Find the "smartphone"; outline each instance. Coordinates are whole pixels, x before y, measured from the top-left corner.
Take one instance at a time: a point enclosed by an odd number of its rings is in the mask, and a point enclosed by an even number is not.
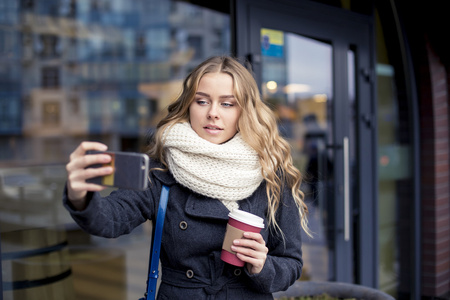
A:
[[[107,154],[111,156],[111,161],[107,164],[95,164],[88,167],[96,168],[106,166],[110,166],[114,168],[114,173],[105,176],[95,177],[85,181],[105,186],[136,190],[145,190],[148,185],[149,159],[148,155],[142,153],[111,151],[96,151],[90,150],[85,153],[88,154]]]

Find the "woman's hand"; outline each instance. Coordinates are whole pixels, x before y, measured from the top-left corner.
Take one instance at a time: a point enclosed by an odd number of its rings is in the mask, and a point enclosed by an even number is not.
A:
[[[88,168],[87,167],[94,164],[104,164],[111,161],[111,156],[104,154],[98,154],[86,155],[86,151],[91,150],[103,151],[107,150],[107,146],[101,143],[95,142],[83,142],[70,154],[70,160],[66,166],[66,168],[68,175],[67,187],[68,197],[74,207],[78,210],[83,210],[86,205],[86,196],[88,191],[100,191],[106,188],[105,187],[98,185],[86,182],[87,179],[110,174],[114,171],[112,167]]]
[[[233,241],[233,245],[231,246],[231,250],[235,251],[238,258],[243,261],[247,263],[247,268],[250,274],[257,274],[261,271],[264,266],[267,257],[268,249],[265,244],[265,242],[261,234],[257,233],[249,232],[244,232],[244,239],[237,239]]]

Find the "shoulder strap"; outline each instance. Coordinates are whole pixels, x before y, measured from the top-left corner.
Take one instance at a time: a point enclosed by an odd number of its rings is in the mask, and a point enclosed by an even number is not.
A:
[[[157,280],[159,276],[158,265],[159,267],[160,248],[161,246],[162,232],[168,200],[169,191],[169,187],[163,185],[161,193],[159,206],[156,220],[156,224],[154,232],[154,237],[152,245],[152,249],[150,255],[150,261],[148,277],[146,297],[145,300],[151,300],[155,299],[156,293]],[[140,299],[143,300],[143,298]]]

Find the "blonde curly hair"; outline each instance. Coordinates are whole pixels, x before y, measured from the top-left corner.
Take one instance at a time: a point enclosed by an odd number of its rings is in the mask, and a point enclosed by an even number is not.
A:
[[[230,75],[233,79],[234,95],[241,109],[241,113],[238,122],[238,130],[245,142],[253,148],[258,154],[263,176],[266,182],[266,189],[268,201],[268,215],[269,223],[273,228],[282,233],[277,223],[275,216],[281,200],[281,196],[286,183],[292,194],[299,211],[301,219],[301,226],[306,233],[311,236],[307,219],[308,208],[303,200],[304,196],[300,188],[302,177],[299,171],[293,164],[290,146],[286,140],[280,136],[275,115],[271,109],[262,101],[257,85],[252,75],[237,59],[227,56],[216,56],[208,59],[195,68],[184,80],[181,94],[168,108],[168,114],[158,123],[149,152],[149,156],[160,161],[167,167],[164,156],[164,144],[162,137],[165,129],[177,123],[189,121],[189,108],[194,98],[201,79],[205,74],[218,72]]]

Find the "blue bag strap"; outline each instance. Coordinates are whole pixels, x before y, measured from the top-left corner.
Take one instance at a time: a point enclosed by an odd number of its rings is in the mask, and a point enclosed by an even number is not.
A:
[[[159,271],[158,271],[160,252],[161,245],[162,233],[167,205],[168,201],[169,187],[164,185],[163,184],[161,193],[159,206],[156,220],[156,224],[154,233],[154,237],[152,245],[152,249],[150,255],[150,260],[148,276],[146,298],[142,298],[139,300],[151,300],[155,299],[156,293],[157,280],[159,276]]]

